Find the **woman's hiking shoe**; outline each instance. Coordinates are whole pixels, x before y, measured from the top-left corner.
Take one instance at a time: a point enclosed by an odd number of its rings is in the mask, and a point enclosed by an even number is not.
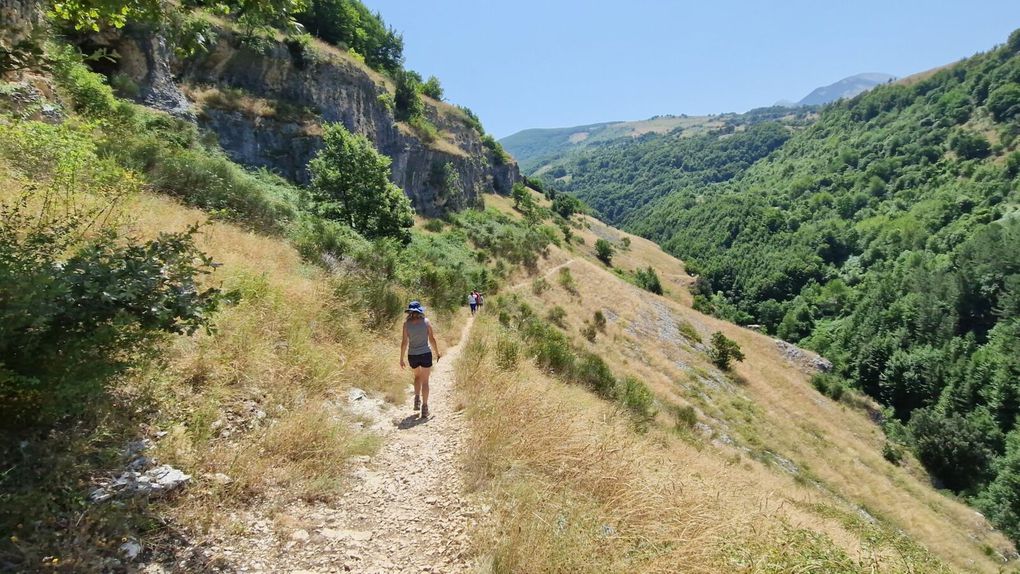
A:
[[[428,404],[422,404],[421,407],[421,411],[420,418],[425,419],[423,418],[428,418],[429,414]]]
[[[421,400],[420,396],[416,395],[414,398],[414,410],[417,411],[421,409]]]

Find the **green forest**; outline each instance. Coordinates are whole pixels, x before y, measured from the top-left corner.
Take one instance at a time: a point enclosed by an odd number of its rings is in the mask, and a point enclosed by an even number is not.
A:
[[[696,308],[742,324],[759,324],[769,333],[817,351],[834,361],[834,370],[816,379],[816,388],[836,398],[849,386],[867,393],[887,407],[883,420],[890,442],[911,448],[938,484],[968,499],[1015,539],[1020,539],[1020,247],[1020,53],[1019,30],[1004,45],[937,72],[886,86],[824,108],[816,121],[801,130],[766,121],[731,135],[719,132],[692,138],[650,137],[587,150],[571,157],[545,181],[586,201],[608,220],[656,241],[684,261],[697,279],[694,285]]]

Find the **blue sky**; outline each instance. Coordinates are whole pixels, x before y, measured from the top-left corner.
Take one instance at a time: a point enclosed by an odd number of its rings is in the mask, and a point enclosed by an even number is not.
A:
[[[404,35],[406,65],[426,76],[435,75],[441,80],[448,101],[468,106],[480,116],[487,130],[500,138],[531,127],[558,127],[606,121],[641,119],[660,114],[741,112],[783,100],[798,100],[815,88],[861,72],[884,72],[901,77],[963,58],[1003,42],[1013,29],[1020,27],[1020,0],[953,1],[941,0],[742,1],[724,0],[700,1],[634,0],[626,2],[563,0],[498,2],[493,0],[362,0]]]

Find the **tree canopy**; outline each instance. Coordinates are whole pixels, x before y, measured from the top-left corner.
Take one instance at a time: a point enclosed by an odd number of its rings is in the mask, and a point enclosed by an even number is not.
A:
[[[400,188],[389,181],[391,159],[377,152],[370,141],[362,135],[351,134],[342,124],[328,124],[324,127],[323,148],[308,165],[312,176],[311,188],[321,216],[344,223],[367,237],[394,237],[406,241],[409,237],[408,230],[413,224],[410,201]]]

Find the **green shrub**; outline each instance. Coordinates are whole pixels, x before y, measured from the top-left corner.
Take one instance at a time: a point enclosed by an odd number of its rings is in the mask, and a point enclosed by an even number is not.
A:
[[[423,227],[427,230],[434,233],[438,233],[442,231],[444,227],[442,220],[438,219],[430,219],[424,223]]]
[[[492,136],[488,134],[482,135],[482,143],[485,148],[489,150],[492,159],[495,165],[500,166],[504,165],[509,162],[510,158],[509,154],[504,149],[502,145]]]
[[[595,247],[595,251],[596,257],[606,265],[611,267],[611,263],[614,252],[612,245],[607,240],[600,238],[596,240]]]
[[[198,289],[195,278],[211,270],[211,261],[194,246],[195,227],[184,233],[162,234],[155,240],[126,243],[109,227],[90,239],[84,239],[86,231],[102,220],[103,212],[70,205],[45,204],[40,214],[25,201],[0,207],[0,314],[0,412],[0,425],[25,426],[49,423],[66,414],[78,414],[116,372],[130,365],[140,351],[159,333],[190,333],[209,326],[210,316],[221,300],[218,289]]]
[[[549,310],[547,315],[547,319],[554,324],[562,329],[566,329],[566,324],[564,320],[567,314],[565,309],[558,305]]]
[[[532,291],[535,295],[540,295],[547,291],[550,287],[548,282],[545,278],[540,276],[535,279],[532,283],[531,287]]]
[[[412,127],[421,140],[427,143],[433,143],[439,139],[439,131],[430,121],[422,115],[412,117],[407,120],[408,124]]]
[[[498,338],[496,345],[496,363],[501,369],[508,370],[516,369],[520,353],[520,344],[514,337],[507,335],[503,335]]]
[[[82,56],[69,46],[63,46],[55,51],[55,64],[54,69],[56,78],[60,86],[67,91],[72,98],[75,110],[84,116],[95,119],[108,118],[114,116],[120,106],[110,87],[103,76],[89,70],[82,62]]]
[[[421,78],[416,73],[409,71],[401,71],[396,73],[396,91],[394,97],[394,112],[397,119],[401,121],[408,121],[413,118],[423,117],[425,108],[420,96],[420,90]]]
[[[903,457],[903,450],[900,446],[888,441],[883,444],[882,454],[885,459],[892,464],[899,465]]]
[[[597,330],[604,333],[606,328],[607,322],[605,317],[601,310],[596,310],[593,315],[593,324]]]
[[[598,331],[596,327],[592,323],[585,322],[584,326],[580,328],[580,332],[585,339],[592,343],[596,340]]]
[[[617,382],[612,372],[602,358],[597,354],[586,352],[581,360],[577,362],[574,378],[580,383],[599,396],[608,400],[613,400],[618,396]]]
[[[574,354],[567,340],[561,336],[551,336],[552,334],[547,333],[534,340],[533,349],[536,354],[536,360],[539,365],[561,375],[570,373],[574,364]]]
[[[442,87],[438,78],[434,76],[430,76],[421,86],[422,93],[427,96],[438,101],[443,100],[444,93]]]
[[[674,418],[674,429],[678,431],[689,431],[693,429],[698,420],[696,411],[693,406],[687,405],[673,405],[671,410]]]
[[[640,428],[644,427],[656,416],[655,401],[652,393],[644,382],[636,378],[628,376],[623,380],[621,385],[620,400],[623,406],[629,410],[635,418]]]
[[[726,337],[720,332],[715,332],[711,338],[711,346],[709,353],[711,361],[718,367],[723,370],[729,370],[731,360],[742,361],[744,356],[738,344],[734,341]]]
[[[177,197],[189,204],[212,212],[238,222],[245,223],[263,231],[279,232],[297,214],[293,204],[284,197],[293,191],[287,184],[266,182],[247,172],[223,156],[196,150],[181,150],[171,153],[157,147],[154,151],[157,158],[148,171],[148,180],[155,190]]]
[[[653,267],[649,266],[645,269],[639,268],[635,273],[635,282],[639,287],[655,294],[663,295],[663,290],[659,278]]]
[[[690,342],[697,343],[702,343],[702,337],[695,327],[689,322],[683,319],[677,319],[677,327],[680,335]]]
[[[561,287],[568,292],[574,295],[578,294],[577,288],[569,268],[564,267],[559,270],[559,275],[558,280]]]
[[[816,373],[811,380],[812,386],[822,394],[838,402],[843,396],[846,390],[845,384],[838,376],[828,373]]]
[[[365,248],[366,241],[350,228],[335,222],[304,214],[287,229],[287,235],[304,259],[312,262],[325,263],[324,257],[336,259]]]

